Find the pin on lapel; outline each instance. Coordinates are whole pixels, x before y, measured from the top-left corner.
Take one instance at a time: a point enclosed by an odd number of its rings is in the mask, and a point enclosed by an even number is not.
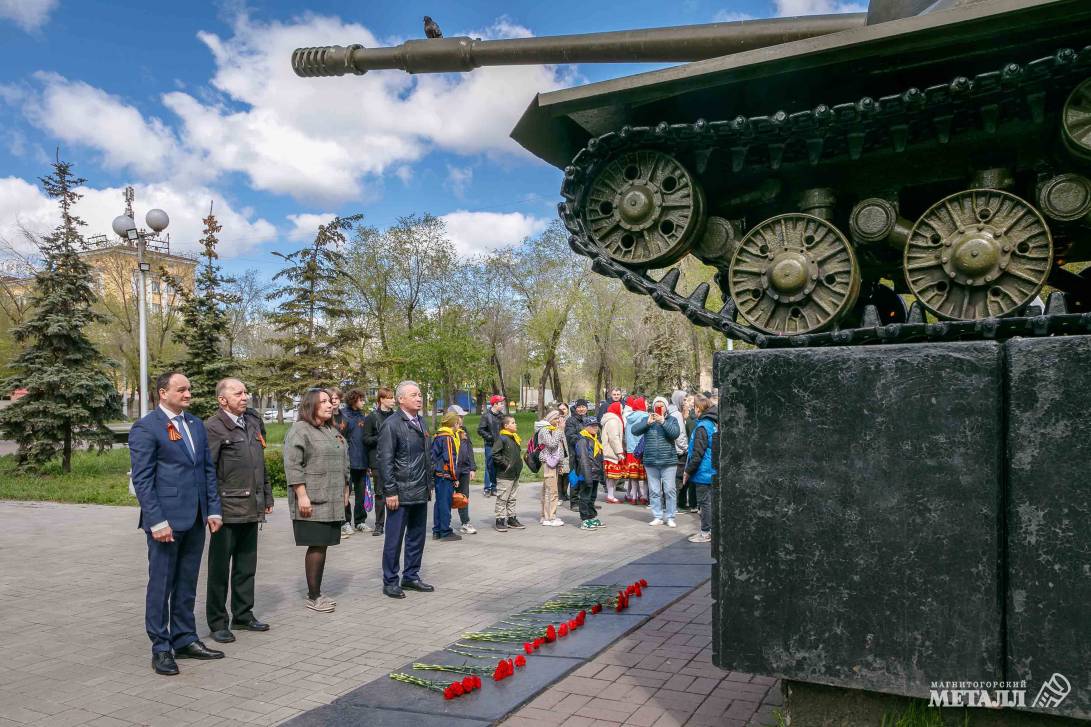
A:
[[[175,426],[173,422],[168,422],[167,428],[169,441],[175,442],[182,440],[182,436]]]

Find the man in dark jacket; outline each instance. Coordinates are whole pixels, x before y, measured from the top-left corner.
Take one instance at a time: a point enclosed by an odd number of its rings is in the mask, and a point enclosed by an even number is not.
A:
[[[376,408],[365,417],[362,438],[365,451],[365,458],[369,468],[374,497],[375,526],[372,536],[383,536],[386,517],[385,497],[380,482],[377,451],[379,440],[379,434],[383,424],[393,413],[395,408],[394,391],[384,385],[378,389]]]
[[[235,637],[229,627],[226,606],[230,579],[232,627],[252,631],[267,631],[270,627],[256,618],[253,611],[259,525],[273,509],[273,496],[264,468],[264,424],[254,411],[247,408],[248,392],[243,382],[229,377],[219,382],[216,393],[221,409],[205,422],[212,462],[215,466],[224,524],[222,528],[211,536],[209,545],[206,602],[206,615],[212,639],[220,643],[235,642]]]
[[[484,444],[485,469],[484,478],[484,495],[489,496],[496,496],[496,475],[492,457],[494,444],[498,442],[503,412],[504,396],[494,395],[489,399],[489,406],[481,416],[477,432],[482,437]]]
[[[579,507],[581,522],[580,529],[589,530],[605,527],[597,517],[597,511],[594,505],[599,485],[603,482],[603,452],[601,444],[598,439],[599,425],[597,418],[588,415],[577,439],[575,449],[575,463],[570,472],[570,489],[579,492]]]
[[[570,471],[575,469],[576,443],[580,436],[580,431],[584,428],[589,404],[586,399],[578,399],[575,403],[573,412],[567,419],[564,432],[570,458]],[[569,487],[568,492],[571,504],[571,509],[578,509],[579,493],[578,487]]]
[[[615,402],[623,402],[623,392],[619,387],[615,387],[610,390],[607,399],[601,402],[596,412],[596,417],[600,422],[611,404]]]
[[[378,465],[388,513],[382,564],[383,574],[383,594],[395,598],[405,598],[403,588],[429,593],[435,588],[420,579],[419,573],[426,539],[427,507],[431,494],[432,465],[430,460],[428,434],[420,415],[423,399],[418,385],[411,381],[402,381],[396,388],[395,395],[399,408],[382,426],[378,448]],[[399,567],[404,541],[404,569],[399,580]]]

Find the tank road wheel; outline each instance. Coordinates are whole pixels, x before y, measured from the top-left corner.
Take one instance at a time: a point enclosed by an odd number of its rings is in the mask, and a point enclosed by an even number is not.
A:
[[[828,328],[853,307],[860,290],[860,274],[852,246],[841,232],[829,222],[807,214],[793,213],[772,217],[759,224],[742,240],[731,261],[728,272],[730,292],[738,307],[739,313],[753,326],[764,332],[778,335],[811,333]]]
[[[1067,147],[1075,154],[1086,159],[1091,159],[1091,78],[1085,80],[1074,89],[1066,100],[1063,111],[1061,126],[1062,136]]]
[[[625,265],[644,268],[664,267],[684,257],[698,238],[704,223],[705,206],[703,192],[688,171],[673,156],[654,150],[641,150],[624,153],[606,164],[590,185],[584,208],[585,220],[590,234],[612,259]]]
[[[909,288],[929,311],[942,318],[969,320],[1002,316],[1011,313],[1033,299],[1047,279],[1052,263],[1052,238],[1048,227],[1039,212],[1021,198],[1003,191],[985,189],[959,192],[942,200],[924,213],[913,228],[904,255],[904,268]]]

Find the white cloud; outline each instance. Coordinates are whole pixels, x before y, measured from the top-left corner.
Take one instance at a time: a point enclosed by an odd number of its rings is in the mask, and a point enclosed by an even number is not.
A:
[[[566,84],[570,72],[543,66],[484,68],[465,74],[411,76],[397,71],[372,72],[358,77],[303,79],[294,75],[288,61],[295,47],[357,42],[373,47],[381,44],[367,28],[330,17],[307,15],[290,23],[257,23],[240,14],[229,39],[205,32],[198,35],[212,53],[217,68],[211,84],[232,102],[230,107],[206,102],[181,92],[169,93],[163,100],[182,119],[184,143],[213,166],[246,174],[255,188],[294,196],[298,199],[331,203],[360,198],[366,178],[393,170],[405,182],[405,174],[397,171],[435,149],[463,154],[527,154],[507,136],[536,91],[554,90]],[[526,29],[503,20],[479,34],[496,37],[529,34]]]
[[[156,207],[166,210],[171,217],[171,223],[167,230],[170,234],[172,251],[196,252],[203,227],[202,219],[208,215],[210,201],[214,201],[214,212],[221,225],[219,253],[225,259],[245,254],[261,243],[276,238],[276,227],[263,218],[255,219],[251,210],[234,208],[214,191],[203,187],[180,188],[167,184],[135,185],[137,215]],[[20,227],[40,235],[53,230],[59,222],[56,202],[50,199],[36,186],[16,177],[0,178],[0,239],[12,244],[23,253],[32,249],[23,236]],[[82,195],[74,211],[88,223],[83,231],[86,236],[101,234],[111,235],[111,221],[123,211],[122,188],[80,188]]]
[[[157,176],[165,172],[178,156],[174,134],[157,118],[146,120],[138,109],[125,103],[119,98],[83,82],[69,80],[57,74],[41,72],[34,75],[42,85],[42,90],[27,101],[24,112],[31,121],[60,140],[93,148],[103,152],[103,166],[113,170],[129,169],[146,176]]]
[[[30,32],[38,29],[46,23],[51,12],[55,9],[59,0],[0,0],[0,20],[10,20],[25,31]]]
[[[754,19],[755,16],[748,13],[735,11],[724,10],[720,10],[713,16],[713,22],[733,22]]]
[[[448,173],[445,185],[459,199],[463,198],[467,189],[472,182],[473,178],[473,171],[472,167],[459,167],[448,164],[447,169]]]
[[[406,186],[408,186],[412,180],[413,176],[413,169],[408,165],[400,165],[394,172],[395,176]]]
[[[854,2],[842,0],[774,0],[777,16],[793,17],[805,15],[867,12],[867,2]]]
[[[287,219],[292,223],[292,228],[287,234],[289,239],[295,241],[302,241],[313,240],[317,232],[318,226],[329,222],[337,215],[333,213],[303,213],[287,215]]]
[[[525,238],[542,232],[549,224],[549,219],[517,213],[475,212],[460,210],[445,215],[441,218],[446,225],[447,235],[461,256],[485,253],[499,248],[517,245]]]

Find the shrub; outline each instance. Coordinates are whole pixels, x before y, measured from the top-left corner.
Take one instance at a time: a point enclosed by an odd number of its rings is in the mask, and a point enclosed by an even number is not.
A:
[[[275,497],[287,497],[287,485],[281,449],[270,448],[265,450],[264,457],[266,476],[271,486]]]

